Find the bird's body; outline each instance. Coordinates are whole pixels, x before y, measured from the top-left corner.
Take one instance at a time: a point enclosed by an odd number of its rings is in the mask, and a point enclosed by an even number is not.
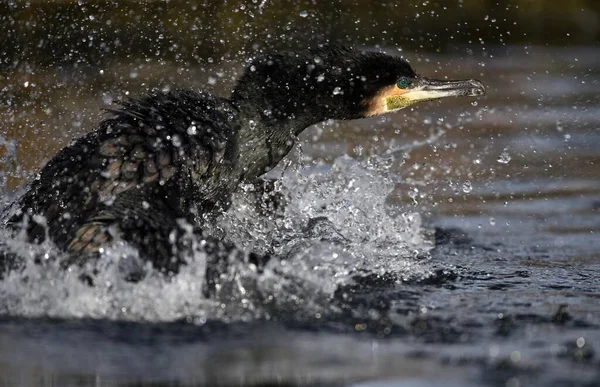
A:
[[[289,153],[298,134],[308,126],[327,119],[354,119],[398,109],[414,102],[398,79],[409,79],[415,88],[428,80],[418,77],[406,62],[399,58],[377,53],[364,53],[348,49],[329,47],[304,52],[269,55],[255,59],[248,66],[229,99],[215,97],[207,93],[191,91],[159,92],[140,99],[126,101],[93,131],[64,148],[44,167],[23,196],[14,203],[6,221],[7,227],[15,231],[24,230],[31,241],[39,242],[48,237],[61,249],[70,253],[71,258],[65,265],[76,264],[94,257],[113,241],[122,240],[137,247],[142,257],[164,272],[177,272],[191,246],[183,236],[188,232],[196,233],[205,241],[204,250],[214,256],[230,255],[236,250],[233,245],[202,235],[202,221],[227,208],[230,197],[241,182],[253,183]],[[453,95],[477,95],[483,92],[481,84],[474,81],[462,81],[462,88],[442,89],[446,92],[459,90]]]
[[[239,113],[228,100],[217,98],[206,93],[186,91],[154,94],[140,100],[126,102],[121,109],[112,112],[112,117],[102,122],[99,129],[84,136],[59,152],[42,170],[23,196],[13,206],[19,208],[7,223],[13,228],[24,227],[30,239],[38,242],[44,240],[47,234],[60,249],[70,251],[76,259],[94,254],[113,239],[123,239],[134,244],[153,260],[158,268],[173,272],[179,263],[178,251],[173,251],[169,237],[172,232],[182,231],[178,223],[184,220],[193,225],[196,220],[194,214],[210,212],[224,206],[228,196],[222,193],[233,192],[243,174],[236,167],[236,143],[239,126]]]

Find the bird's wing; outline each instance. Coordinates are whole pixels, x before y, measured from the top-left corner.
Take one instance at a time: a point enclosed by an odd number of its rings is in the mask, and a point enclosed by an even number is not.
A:
[[[108,201],[115,196],[136,186],[157,182],[162,185],[172,178],[178,170],[185,166],[198,179],[205,174],[210,166],[220,162],[225,155],[231,128],[227,123],[222,109],[207,105],[210,101],[200,98],[198,94],[189,92],[155,94],[144,99],[124,103],[123,108],[112,112],[116,115],[111,119],[104,122],[98,136],[98,145],[93,154],[91,161],[100,172],[99,178],[90,183],[92,192],[98,192],[101,201]]]
[[[156,93],[139,100],[131,100],[122,104],[122,108],[112,111],[113,116],[103,121],[97,130],[77,140],[60,151],[42,170],[23,196],[16,203],[7,224],[15,227],[21,224],[26,214],[40,215],[44,218],[38,226],[30,224],[31,234],[43,238],[45,228],[56,234],[53,239],[66,242],[80,225],[104,207],[111,204],[117,196],[133,188],[156,184],[166,184],[183,168],[194,179],[201,179],[212,166],[228,157],[234,127],[231,123],[234,115],[229,104],[209,95],[192,92]]]

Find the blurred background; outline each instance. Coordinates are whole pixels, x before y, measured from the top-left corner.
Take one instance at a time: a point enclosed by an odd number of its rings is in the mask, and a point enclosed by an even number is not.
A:
[[[53,1],[9,1],[1,3],[2,59],[0,63],[4,70],[22,70],[28,65],[58,66],[62,65],[105,66],[117,61],[128,62],[137,59],[161,60],[188,66],[206,62],[208,58],[237,57],[259,49],[269,50],[299,48],[329,41],[358,45],[398,46],[415,51],[447,51],[466,44],[482,47],[489,45],[533,44],[544,45],[595,45],[600,38],[600,3],[594,0],[510,0],[501,2],[489,0],[429,1],[405,1],[335,0],[326,2],[289,0],[217,1],[82,1],[57,0]]]

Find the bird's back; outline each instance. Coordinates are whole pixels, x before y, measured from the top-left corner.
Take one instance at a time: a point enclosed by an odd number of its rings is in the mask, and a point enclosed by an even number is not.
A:
[[[229,193],[219,191],[219,187],[210,187],[216,183],[209,178],[218,168],[228,171],[235,162],[236,112],[229,102],[204,93],[189,91],[176,91],[167,93],[156,93],[139,100],[130,100],[123,103],[120,109],[111,111],[112,116],[101,123],[98,129],[76,140],[57,154],[40,172],[24,194],[12,207],[7,224],[12,229],[25,229],[30,239],[40,241],[47,235],[61,248],[74,252],[93,252],[114,237],[115,225],[117,232],[136,224],[122,225],[124,220],[150,223],[162,221],[165,225],[175,222],[176,218],[187,216],[189,203],[198,200],[210,203]]]

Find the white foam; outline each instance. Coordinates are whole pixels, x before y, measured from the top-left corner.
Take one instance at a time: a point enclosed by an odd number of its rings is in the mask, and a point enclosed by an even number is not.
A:
[[[343,157],[336,160],[331,168],[320,172],[304,169],[298,172],[288,171],[282,178],[282,192],[289,200],[283,218],[269,219],[257,215],[256,209],[243,194],[235,194],[233,207],[220,221],[214,232],[223,234],[249,251],[270,251],[276,258],[270,261],[262,274],[257,274],[254,267],[244,264],[233,264],[224,282],[223,290],[215,300],[207,300],[202,294],[206,260],[204,254],[196,253],[174,278],[167,278],[146,267],[148,275],[138,283],[126,282],[123,268],[139,265],[136,250],[120,242],[106,249],[96,268],[95,286],[90,287],[79,279],[84,269],[60,270],[55,258],[61,255],[51,244],[33,245],[0,234],[0,239],[28,262],[23,272],[13,272],[0,282],[0,313],[32,317],[47,316],[66,318],[102,318],[141,321],[169,321],[184,319],[201,322],[214,318],[225,320],[249,319],[268,316],[272,309],[291,305],[305,309],[307,313],[326,312],[330,307],[329,299],[339,284],[351,281],[351,277],[363,271],[378,272],[392,271],[403,277],[425,276],[428,272],[427,264],[413,258],[429,250],[431,246],[424,236],[419,215],[415,213],[399,213],[393,216],[385,201],[395,184],[378,165]],[[51,258],[41,266],[31,263],[35,256]],[[325,219],[310,231],[306,227],[313,218]]]

